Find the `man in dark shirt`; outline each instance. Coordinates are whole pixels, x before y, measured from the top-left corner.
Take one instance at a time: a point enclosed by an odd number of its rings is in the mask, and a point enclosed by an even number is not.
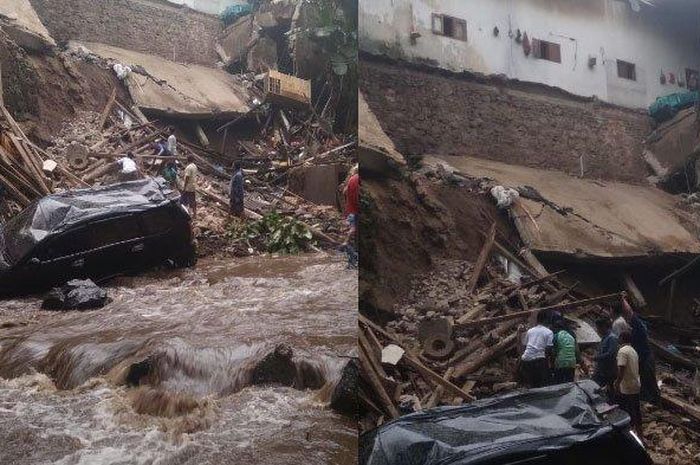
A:
[[[655,362],[648,339],[647,329],[642,321],[632,308],[624,296],[622,299],[622,314],[624,318],[631,327],[631,345],[637,353],[639,358],[639,368],[641,383],[641,391],[640,396],[642,400],[653,403],[657,403],[660,399],[660,393],[657,382],[655,370]]]
[[[618,344],[617,337],[611,332],[611,322],[609,318],[601,318],[596,321],[596,327],[599,334],[602,338],[594,358],[596,363],[592,379],[607,391],[609,401],[613,401],[613,396],[612,387],[617,375],[616,355],[617,355]]]
[[[244,217],[244,182],[242,169],[240,161],[236,161],[234,164],[234,173],[231,179],[230,186],[230,209],[232,214],[240,217]]]

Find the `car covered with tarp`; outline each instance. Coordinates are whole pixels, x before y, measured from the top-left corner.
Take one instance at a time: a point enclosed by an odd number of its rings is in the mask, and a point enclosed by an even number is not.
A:
[[[688,91],[675,93],[661,97],[658,97],[654,103],[649,106],[649,114],[657,123],[661,123],[674,117],[680,110],[691,107],[696,104],[700,97],[700,91]]]
[[[503,465],[508,464],[549,465],[559,464],[576,465],[644,465],[653,463],[638,438],[630,431],[630,417],[617,407],[609,405],[601,395],[599,386],[590,380],[520,391],[501,396],[476,401],[464,406],[438,408],[403,416],[363,435],[360,441],[360,465]]]
[[[180,204],[178,195],[160,178],[147,178],[93,189],[83,189],[49,195],[38,200],[0,227],[0,294],[19,294],[38,290],[76,278],[88,278],[99,281],[121,274],[130,273],[168,262],[177,266],[191,266],[196,260],[189,214]]]

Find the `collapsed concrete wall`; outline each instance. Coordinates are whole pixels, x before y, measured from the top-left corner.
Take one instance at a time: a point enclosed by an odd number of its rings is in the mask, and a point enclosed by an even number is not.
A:
[[[478,81],[467,76],[424,71],[385,63],[365,60],[360,68],[362,89],[369,104],[399,152],[409,158],[430,154],[472,156],[537,168],[556,169],[579,176],[583,156],[584,177],[610,179],[631,182],[643,182],[649,174],[642,158],[642,142],[650,130],[647,116],[643,113],[568,95],[559,90],[538,85],[485,79]]]
[[[99,42],[129,49],[158,55],[177,62],[192,63],[212,65],[218,60],[214,46],[215,39],[222,29],[222,24],[217,17],[172,4],[164,0],[30,0],[38,15],[53,37],[61,43],[72,39]]]

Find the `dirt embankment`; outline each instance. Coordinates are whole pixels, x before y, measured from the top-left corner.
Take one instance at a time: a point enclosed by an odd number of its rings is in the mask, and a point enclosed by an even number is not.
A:
[[[499,212],[487,194],[481,193],[478,185],[460,186],[446,184],[441,180],[435,180],[420,174],[407,174],[403,180],[363,178],[362,193],[362,212],[360,228],[360,309],[373,318],[389,318],[393,307],[409,290],[413,278],[432,269],[440,258],[476,260],[491,224],[496,220],[499,241],[509,244],[518,244],[519,240],[507,217]]]
[[[90,63],[69,63],[59,54],[30,54],[15,44],[7,35],[0,31],[0,64],[2,68],[2,82],[5,104],[9,110],[23,127],[28,136],[46,146],[60,130],[64,123],[73,119],[78,111],[102,111],[114,88],[118,89],[118,97],[122,103],[130,103],[130,99],[125,89],[111,71]]]
[[[634,183],[643,182],[649,174],[642,158],[642,141],[650,130],[647,116],[641,112],[628,110],[606,104],[565,95],[555,89],[491,79],[476,80],[465,76],[418,70],[411,67],[364,60],[361,72],[362,89],[372,109],[400,152],[409,159],[427,154],[467,155],[542,169],[553,169],[580,175],[580,156],[584,158],[584,177],[617,180]]]

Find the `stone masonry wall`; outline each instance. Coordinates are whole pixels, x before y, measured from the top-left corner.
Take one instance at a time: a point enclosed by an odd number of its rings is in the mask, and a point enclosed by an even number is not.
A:
[[[642,159],[642,141],[650,131],[648,117],[642,112],[625,109],[569,96],[558,90],[537,85],[531,86],[504,81],[483,80],[479,82],[466,77],[429,72],[370,60],[362,62],[360,85],[374,113],[401,153],[408,159],[428,154],[466,155],[537,168],[558,170],[579,176],[579,156],[584,155],[584,177],[640,183],[649,175]]]
[[[223,27],[218,17],[198,12],[185,7],[172,4],[164,0],[30,0],[40,18],[56,41],[61,42],[76,40],[99,42],[132,50],[154,54],[178,62],[212,65],[216,62],[217,56],[214,47],[215,38]]]

